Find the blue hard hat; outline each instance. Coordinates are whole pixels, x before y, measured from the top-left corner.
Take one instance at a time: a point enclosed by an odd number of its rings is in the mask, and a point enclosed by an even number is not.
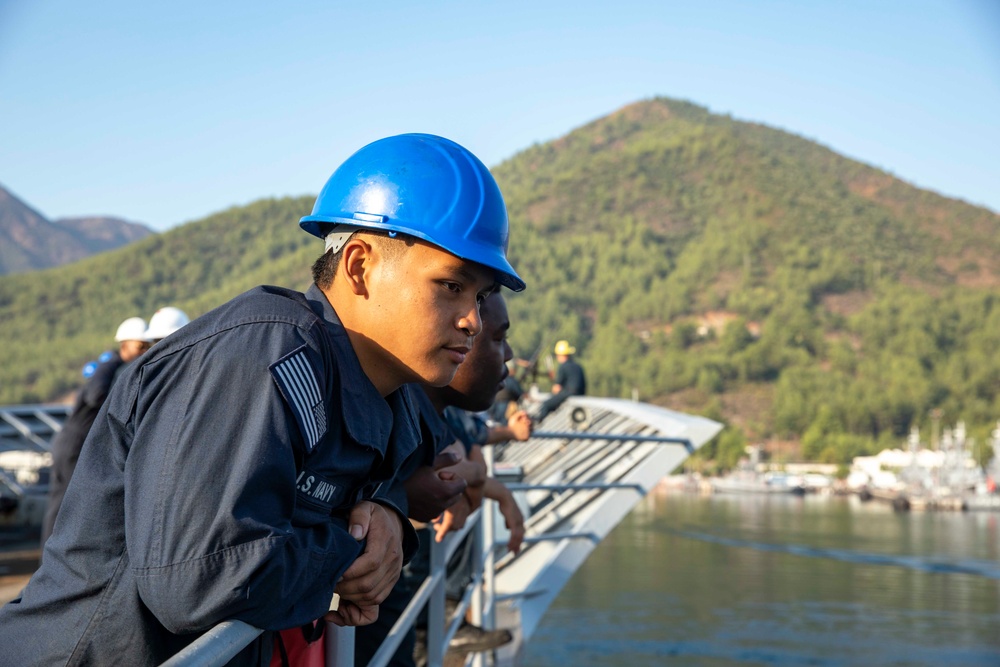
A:
[[[316,200],[312,214],[301,219],[300,226],[306,231],[321,238],[334,231],[361,228],[403,233],[424,240],[461,258],[481,264],[496,271],[498,282],[514,291],[522,291],[526,286],[506,258],[508,243],[508,218],[502,194],[487,167],[467,149],[448,139],[428,134],[405,134],[378,140],[358,150],[333,173]]]

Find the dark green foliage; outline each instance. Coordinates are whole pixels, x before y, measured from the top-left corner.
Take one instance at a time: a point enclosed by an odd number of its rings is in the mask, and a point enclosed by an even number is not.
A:
[[[739,122],[685,102],[657,99],[632,105],[547,144],[532,146],[494,169],[508,204],[512,229],[510,255],[529,288],[509,297],[515,353],[550,352],[555,340],[569,338],[578,349],[593,393],[642,399],[718,415],[730,424],[711,450],[728,465],[747,443],[773,438],[801,439],[806,456],[836,462],[902,439],[914,425],[929,435],[930,409],[941,408],[943,425],[964,419],[972,435],[983,443],[1000,411],[1000,215],[918,189],[803,138],[757,124]],[[295,221],[312,207],[310,198],[263,201],[226,211],[125,248],[56,270],[0,279],[0,336],[6,342],[0,379],[0,403],[53,399],[78,384],[80,366],[111,345],[111,333],[122,318],[174,303],[196,316],[254,284],[267,282],[302,288],[322,244],[300,231]],[[741,407],[740,398],[762,386],[768,400]]]

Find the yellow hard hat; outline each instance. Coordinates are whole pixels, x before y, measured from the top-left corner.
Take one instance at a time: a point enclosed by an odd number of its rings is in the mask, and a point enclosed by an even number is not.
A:
[[[576,349],[569,344],[567,340],[560,340],[555,344],[554,353],[557,355],[571,355],[575,353]]]

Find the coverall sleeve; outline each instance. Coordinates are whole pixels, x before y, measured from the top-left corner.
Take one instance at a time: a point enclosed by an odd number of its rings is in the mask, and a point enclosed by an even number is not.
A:
[[[404,518],[404,557],[408,561],[412,554],[405,549],[410,544],[411,536],[408,530],[409,520],[405,518],[410,513],[405,482],[422,466],[432,467],[438,454],[454,441],[454,436],[448,427],[435,412],[433,406],[422,391],[417,388],[415,402],[418,412],[420,424],[420,441],[415,449],[400,466],[390,483],[382,487],[374,500],[388,506],[393,506]],[[411,535],[415,551],[417,540],[416,531]]]
[[[350,537],[344,521],[296,502],[296,453],[305,446],[294,417],[269,375],[266,364],[281,354],[260,326],[220,337],[214,345],[201,344],[192,352],[166,358],[145,366],[132,412],[132,447],[125,464],[125,512],[128,553],[142,601],[168,630],[175,633],[200,632],[223,620],[238,619],[264,629],[284,629],[315,620],[328,610],[335,583],[360,552],[360,544]]]
[[[402,515],[407,515],[409,510],[405,486],[405,482],[420,466],[433,464],[433,459],[429,464],[426,460],[427,458],[425,442],[421,442],[416,450],[407,457],[391,481],[380,488],[372,500],[391,507]],[[404,533],[409,520],[404,519]],[[406,555],[407,560],[410,555]]]
[[[373,496],[372,501],[381,505],[394,512],[399,518],[401,522],[403,535],[402,544],[402,549],[404,564],[409,562],[418,549],[419,539],[415,530],[407,516],[408,506],[404,488],[393,479],[392,484],[387,484]]]

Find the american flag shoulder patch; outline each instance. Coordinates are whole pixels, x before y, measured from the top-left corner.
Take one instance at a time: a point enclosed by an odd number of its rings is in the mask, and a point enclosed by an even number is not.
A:
[[[285,356],[269,367],[273,378],[294,415],[308,450],[312,450],[327,431],[326,411],[316,374],[308,358],[305,344]]]

